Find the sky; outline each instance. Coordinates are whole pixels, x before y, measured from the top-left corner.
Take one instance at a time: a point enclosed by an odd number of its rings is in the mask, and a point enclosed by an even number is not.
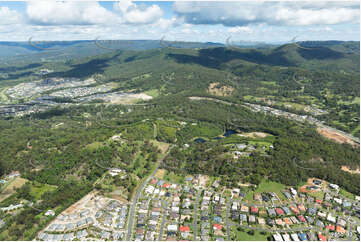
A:
[[[360,5],[359,1],[236,1],[132,1],[127,0],[113,1],[74,1],[39,0],[23,2],[19,1],[15,2],[0,1],[0,41],[27,41],[30,37],[35,41],[66,40],[123,39],[130,40],[145,39],[177,41],[218,42],[223,43],[227,41],[252,41],[273,43],[288,42],[295,38],[300,41],[307,40],[360,40]]]

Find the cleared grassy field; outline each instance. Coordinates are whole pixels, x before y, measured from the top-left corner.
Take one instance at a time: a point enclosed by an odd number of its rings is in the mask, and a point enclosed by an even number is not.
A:
[[[252,235],[247,233],[250,230],[245,230],[246,232],[238,231],[235,226],[233,227],[232,228],[232,232],[236,233],[235,234],[235,240],[240,241],[267,241],[267,236],[270,235],[266,233],[265,235],[262,234],[258,231],[254,231],[254,234]]]
[[[281,200],[285,199],[284,195],[282,194],[282,190],[286,189],[285,188],[285,185],[279,183],[266,180],[263,180],[258,186],[256,190],[253,192],[254,191],[249,191],[246,195],[244,199],[244,200],[253,201],[255,200],[253,199],[254,193],[271,192],[272,192],[276,193]]]
[[[8,197],[12,195],[15,191],[15,188],[19,188],[27,182],[28,180],[23,178],[17,177],[13,179],[4,184],[4,186],[1,190],[0,197],[0,202],[4,200]]]

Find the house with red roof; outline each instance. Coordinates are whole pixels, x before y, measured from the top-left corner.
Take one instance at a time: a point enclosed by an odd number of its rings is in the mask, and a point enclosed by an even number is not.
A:
[[[321,241],[327,241],[327,240],[326,236],[325,236],[320,233],[318,235],[318,239]]]
[[[150,185],[151,183],[152,185],[156,183],[156,181],[157,180],[153,179],[150,181]]]
[[[170,187],[170,184],[166,183],[164,183],[163,186],[163,188],[166,188]]]
[[[180,226],[179,230],[181,231],[179,232],[190,232],[190,230],[189,226]]]
[[[327,229],[330,231],[334,231],[335,229],[335,225],[331,224],[329,225],[327,225],[326,228]]]
[[[300,220],[298,221],[305,222],[306,222],[306,220],[304,216],[303,215],[299,215],[297,218]]]
[[[317,199],[314,201],[318,204],[321,204],[322,202],[322,200]]]
[[[336,227],[336,232],[341,233],[345,233],[346,232],[344,228],[338,225]]]
[[[305,206],[301,204],[299,206],[298,204],[298,209],[303,212],[307,211],[306,210]]]
[[[291,209],[293,213],[298,214],[300,213],[299,209],[294,206],[291,206],[290,209]]]
[[[284,215],[284,213],[283,209],[280,208],[276,208],[275,210],[278,216],[279,215]]]
[[[256,207],[251,207],[250,209],[252,214],[257,214],[258,212],[258,208]]]
[[[220,224],[213,224],[213,229],[216,230],[221,230],[222,229],[222,225]]]

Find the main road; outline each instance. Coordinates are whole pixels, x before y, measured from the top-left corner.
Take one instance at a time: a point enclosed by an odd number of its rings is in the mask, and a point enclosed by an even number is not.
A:
[[[159,168],[160,165],[168,154],[169,154],[170,150],[175,146],[173,145],[171,146],[170,146],[165,154],[159,160],[156,165],[156,167],[149,177],[138,187],[136,194],[133,200],[131,205],[129,214],[128,219],[127,233],[126,240],[129,241],[131,240],[133,226],[133,222],[136,208],[137,203],[140,196],[144,188],[148,183],[154,176]]]

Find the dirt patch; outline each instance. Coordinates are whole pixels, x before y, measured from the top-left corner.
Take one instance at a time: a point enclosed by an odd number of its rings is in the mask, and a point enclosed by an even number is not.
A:
[[[207,183],[209,179],[210,178],[206,175],[200,175],[199,178],[199,185],[202,186],[206,186]]]
[[[260,132],[252,132],[248,133],[242,133],[243,136],[254,138],[264,138],[268,136],[269,136],[271,135],[266,133]]]
[[[165,169],[158,169],[155,175],[155,177],[159,179],[163,179],[164,175],[165,175],[166,171]]]
[[[9,181],[9,184],[4,184],[5,188],[1,193],[0,196],[0,202],[4,200],[10,196],[15,192],[15,188],[19,188],[25,184],[28,180],[23,178],[18,177],[13,180],[14,181]]]
[[[301,186],[298,190],[299,192],[306,193],[312,193],[319,192],[323,189],[322,188],[323,187],[327,186],[327,182],[318,178],[308,178],[308,179],[305,185]],[[321,188],[319,189],[311,190],[307,189],[307,186],[314,186],[315,184],[313,182],[314,179],[318,180],[322,182],[321,185],[319,185]]]
[[[358,168],[355,170],[350,169],[350,167],[344,166],[343,167],[342,165],[341,170],[348,172],[352,174],[360,174],[360,168]]]
[[[208,93],[218,96],[229,96],[233,94],[234,88],[230,86],[221,86],[220,83],[216,82],[214,83],[210,83],[209,87],[208,88]]]
[[[347,137],[341,134],[331,130],[322,128],[317,128],[317,132],[321,135],[338,143],[346,143],[350,144],[355,147],[359,147],[359,144],[355,143],[354,141]]]

